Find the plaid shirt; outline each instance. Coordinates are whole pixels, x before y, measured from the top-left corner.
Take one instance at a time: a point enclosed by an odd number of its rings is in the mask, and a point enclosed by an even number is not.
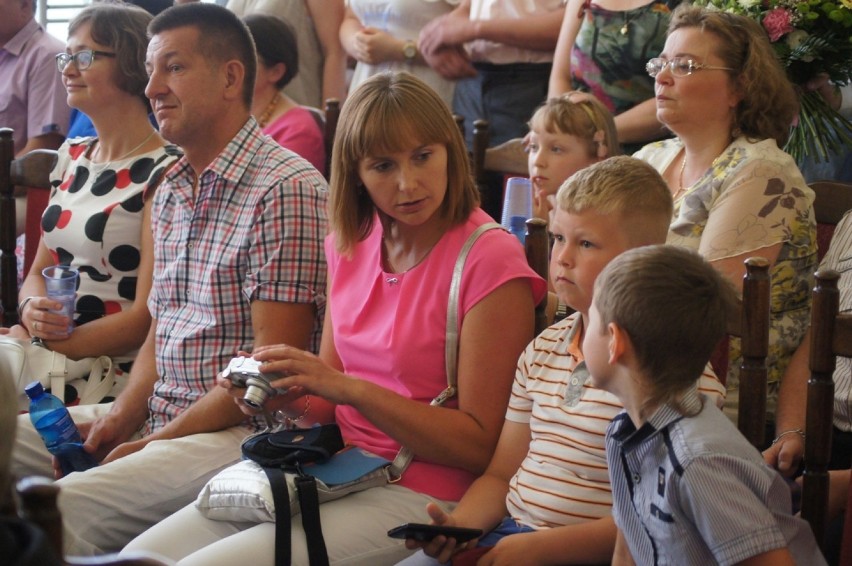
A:
[[[239,350],[252,351],[253,341],[250,304],[252,300],[316,304],[317,310],[311,346],[317,352],[325,302],[326,266],[322,241],[327,231],[326,211],[327,185],[322,176],[307,162],[263,135],[252,117],[198,179],[197,197],[193,198],[194,173],[185,157],[172,168],[155,197],[152,216],[155,247],[154,280],[147,305],[156,321],[156,362],[159,379],[149,400],[148,433],[160,429],[215,386],[215,377]]]

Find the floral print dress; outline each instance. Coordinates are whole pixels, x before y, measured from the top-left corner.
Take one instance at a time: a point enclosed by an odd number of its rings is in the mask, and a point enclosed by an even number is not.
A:
[[[725,259],[777,244],[783,243],[778,257],[770,272],[770,339],[768,359],[770,393],[774,390],[804,334],[809,321],[812,275],[817,266],[816,225],[812,207],[814,196],[791,157],[778,148],[773,139],[754,142],[741,137],[734,140],[714,161],[712,167],[675,202],[667,243],[693,248],[709,261]],[[662,174],[683,149],[681,141],[676,138],[647,145],[634,155],[654,166]],[[738,388],[736,369],[741,355],[739,340],[732,340],[727,386],[729,390]]]

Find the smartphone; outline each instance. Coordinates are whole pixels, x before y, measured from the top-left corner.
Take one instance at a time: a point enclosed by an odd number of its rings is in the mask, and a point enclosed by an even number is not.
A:
[[[407,523],[392,529],[388,531],[388,536],[392,538],[405,539],[413,539],[419,542],[427,542],[440,535],[455,539],[459,543],[463,543],[478,537],[482,535],[482,529],[477,529],[436,525],[411,523]]]

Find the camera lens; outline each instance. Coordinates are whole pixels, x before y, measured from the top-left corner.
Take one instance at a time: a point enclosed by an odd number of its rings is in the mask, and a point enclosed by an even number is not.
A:
[[[247,388],[243,398],[244,402],[249,406],[255,409],[260,409],[269,397],[274,395],[275,391],[263,377],[251,377],[246,380]]]

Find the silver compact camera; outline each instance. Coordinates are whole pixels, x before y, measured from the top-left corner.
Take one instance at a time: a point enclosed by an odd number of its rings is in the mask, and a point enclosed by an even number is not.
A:
[[[261,363],[250,357],[240,356],[231,360],[226,368],[222,373],[223,377],[230,380],[235,386],[247,388],[242,400],[249,406],[255,409],[261,409],[268,398],[277,395],[278,390],[270,385],[270,379],[259,370]]]

